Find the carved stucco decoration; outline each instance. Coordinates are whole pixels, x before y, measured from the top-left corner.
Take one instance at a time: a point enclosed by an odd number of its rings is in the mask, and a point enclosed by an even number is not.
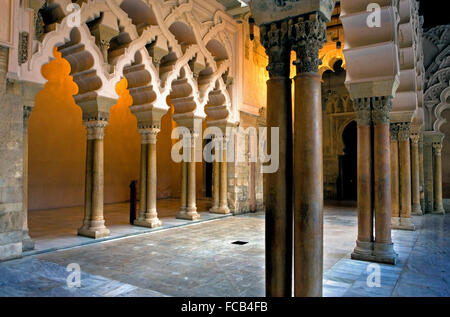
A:
[[[440,132],[441,127],[447,122],[443,114],[446,110],[450,110],[450,25],[436,27],[429,30],[424,34],[424,39],[433,45],[438,52],[429,66],[427,67],[425,79],[425,91],[424,95],[425,113],[425,130]]]
[[[230,114],[229,121],[237,120],[237,103],[231,99],[227,85],[223,79],[223,74],[229,71],[231,79],[235,74],[236,70],[230,59],[216,60],[211,51],[207,49],[207,44],[213,39],[219,42],[224,48],[228,56],[232,56],[235,51],[234,42],[230,39],[237,30],[235,23],[226,13],[219,10],[212,13],[209,21],[202,23],[198,22],[195,16],[198,12],[204,12],[195,1],[185,1],[181,3],[169,3],[158,0],[149,0],[147,6],[155,15],[157,25],[150,25],[140,26],[139,31],[127,13],[119,6],[122,1],[95,0],[97,1],[82,1],[81,6],[81,26],[77,29],[80,35],[79,42],[93,59],[92,69],[96,69],[96,74],[102,83],[95,92],[97,95],[117,100],[116,85],[124,76],[124,69],[133,63],[136,53],[140,53],[142,66],[151,76],[151,86],[156,96],[153,107],[167,111],[168,107],[165,101],[171,92],[173,82],[177,80],[182,72],[187,82],[191,87],[195,102],[194,116],[206,117],[204,109],[208,101],[210,92],[219,89],[225,97],[225,104]],[[66,8],[72,1],[64,0],[55,0],[54,3],[58,5],[66,16],[58,23],[54,23],[54,30],[46,33],[28,62],[21,65],[18,77],[23,80],[44,84],[45,80],[40,72],[41,67],[51,60],[53,47],[63,45],[70,36],[72,28],[68,25],[69,13]],[[87,22],[92,21],[100,16],[102,12],[107,12],[116,19],[122,34],[126,34],[129,40],[125,47],[113,60],[113,64],[110,68],[104,54],[90,31]],[[183,43],[179,43],[169,28],[173,22],[182,22],[194,31],[195,43],[186,47]],[[210,73],[199,83],[189,64],[195,57],[201,55],[205,60],[205,64],[209,67]],[[166,73],[160,71],[158,63],[162,58],[156,54],[150,55],[155,50],[147,50],[146,46],[152,43],[156,44],[161,49],[157,52],[165,52],[173,54],[171,65]]]

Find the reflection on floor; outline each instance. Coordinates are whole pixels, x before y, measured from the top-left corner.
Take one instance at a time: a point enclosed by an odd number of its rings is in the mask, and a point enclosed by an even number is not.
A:
[[[264,214],[232,217],[116,240],[55,252],[33,256],[0,264],[0,296],[234,296],[256,297],[265,295],[264,284]],[[450,256],[448,252],[450,244],[448,216],[429,215],[413,218],[419,231],[393,231],[393,238],[400,260],[397,266],[383,265],[378,267],[381,273],[380,287],[369,287],[367,280],[373,269],[370,263],[349,260],[349,256],[354,247],[356,235],[356,210],[352,207],[327,207],[325,211],[324,264],[324,296],[450,296]],[[66,267],[72,263],[79,264],[83,273],[80,288],[69,288],[66,283],[67,276]],[[237,240],[249,242],[244,245],[231,244]]]
[[[26,255],[30,255],[74,247],[99,242],[89,238],[77,236],[77,229],[81,226],[83,219],[84,211],[83,207],[59,208],[58,209],[34,211],[29,211],[29,224],[30,234],[36,245],[35,250],[30,252],[26,252]],[[158,214],[163,223],[162,228],[152,229],[134,226],[130,225],[129,218],[129,203],[105,205],[104,210],[106,225],[111,230],[111,236],[99,241],[104,241],[126,237],[149,232],[182,226],[204,221],[223,218],[223,215],[217,215],[206,212],[212,203],[208,200],[204,199],[198,199],[197,204],[198,210],[201,215],[201,220],[195,222],[176,219],[175,218],[179,208],[179,200],[175,199],[158,200]]]

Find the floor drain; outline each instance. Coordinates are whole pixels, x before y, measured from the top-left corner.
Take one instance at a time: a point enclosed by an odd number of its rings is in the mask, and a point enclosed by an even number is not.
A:
[[[242,241],[236,241],[231,244],[238,245],[244,245],[248,244],[248,242]]]

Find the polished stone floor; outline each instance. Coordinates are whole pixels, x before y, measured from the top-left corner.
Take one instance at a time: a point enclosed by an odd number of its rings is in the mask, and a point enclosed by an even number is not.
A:
[[[29,226],[30,234],[35,243],[35,250],[25,253],[29,255],[43,253],[99,242],[86,237],[77,236],[77,229],[81,226],[83,219],[84,211],[83,207],[58,208],[57,209],[33,211],[29,211]],[[163,224],[161,228],[152,229],[141,227],[131,226],[129,220],[129,203],[113,204],[105,205],[104,210],[105,221],[106,225],[111,231],[111,236],[100,241],[105,241],[161,230],[192,224],[192,221],[180,220],[175,218],[179,207],[179,199],[166,199],[158,201],[158,214]],[[212,203],[206,199],[198,199],[197,204],[198,210],[201,215],[201,219],[195,222],[207,221],[224,217],[223,215],[211,214],[207,211]]]
[[[251,297],[264,296],[264,213],[225,218],[197,223],[193,225],[178,227],[44,254],[29,256],[19,260],[0,263],[0,296],[226,296],[240,296]],[[369,287],[367,281],[373,267],[368,263],[350,260],[349,256],[352,251],[356,234],[356,211],[354,207],[327,206],[325,210],[324,265],[324,296],[416,296],[420,297],[435,296],[450,296],[450,241],[448,216],[428,215],[412,219],[419,229],[414,232],[393,230],[393,238],[400,261],[396,266],[380,265],[380,287]],[[72,263],[77,263],[82,269],[81,288],[70,289],[65,281],[69,274],[65,268]],[[249,242],[243,245],[232,244],[236,241]]]

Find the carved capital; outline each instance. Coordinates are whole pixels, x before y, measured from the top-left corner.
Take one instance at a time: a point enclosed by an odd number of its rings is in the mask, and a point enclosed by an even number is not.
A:
[[[269,25],[262,25],[260,29],[261,38],[261,42],[264,47],[269,58],[269,63],[267,69],[271,78],[276,77],[289,77],[290,73],[290,50],[288,36],[288,21],[283,21],[281,22],[276,22]]]
[[[390,96],[384,96],[382,97],[372,97],[372,119],[375,125],[380,124],[389,124],[390,122],[390,113],[392,109],[392,97]]]
[[[296,20],[289,20],[289,39],[293,48],[297,54],[297,58],[294,63],[297,68],[297,73],[318,72],[319,66],[321,65],[321,61],[319,58],[319,51],[327,40],[326,26],[326,22],[321,15],[315,14],[310,15],[308,20],[305,20],[304,17],[300,17]]]
[[[398,124],[394,123],[391,123],[390,126],[390,136],[391,142],[398,142],[399,138],[399,128]]]
[[[410,137],[412,145],[415,146],[419,146],[420,138],[420,134],[416,133],[412,133]]]
[[[435,155],[440,156],[442,155],[442,143],[440,142],[435,142],[432,144],[434,151]]]
[[[404,142],[409,141],[411,134],[411,123],[407,122],[403,122],[397,124],[399,128],[399,141],[400,141]]]
[[[144,144],[156,144],[157,142],[157,136],[160,131],[160,129],[158,128],[152,127],[154,128],[147,128],[139,129],[139,133],[141,134],[141,143]]]
[[[354,100],[354,108],[357,114],[357,120],[359,125],[363,126],[367,126],[371,124],[371,107],[370,98],[359,98]]]
[[[87,139],[90,140],[103,140],[104,138],[104,130],[108,123],[107,121],[86,121],[83,123],[87,130]]]
[[[26,63],[28,61],[29,53],[28,55],[29,41],[29,33],[27,32],[20,32],[19,35],[19,44],[18,61],[19,65]]]

